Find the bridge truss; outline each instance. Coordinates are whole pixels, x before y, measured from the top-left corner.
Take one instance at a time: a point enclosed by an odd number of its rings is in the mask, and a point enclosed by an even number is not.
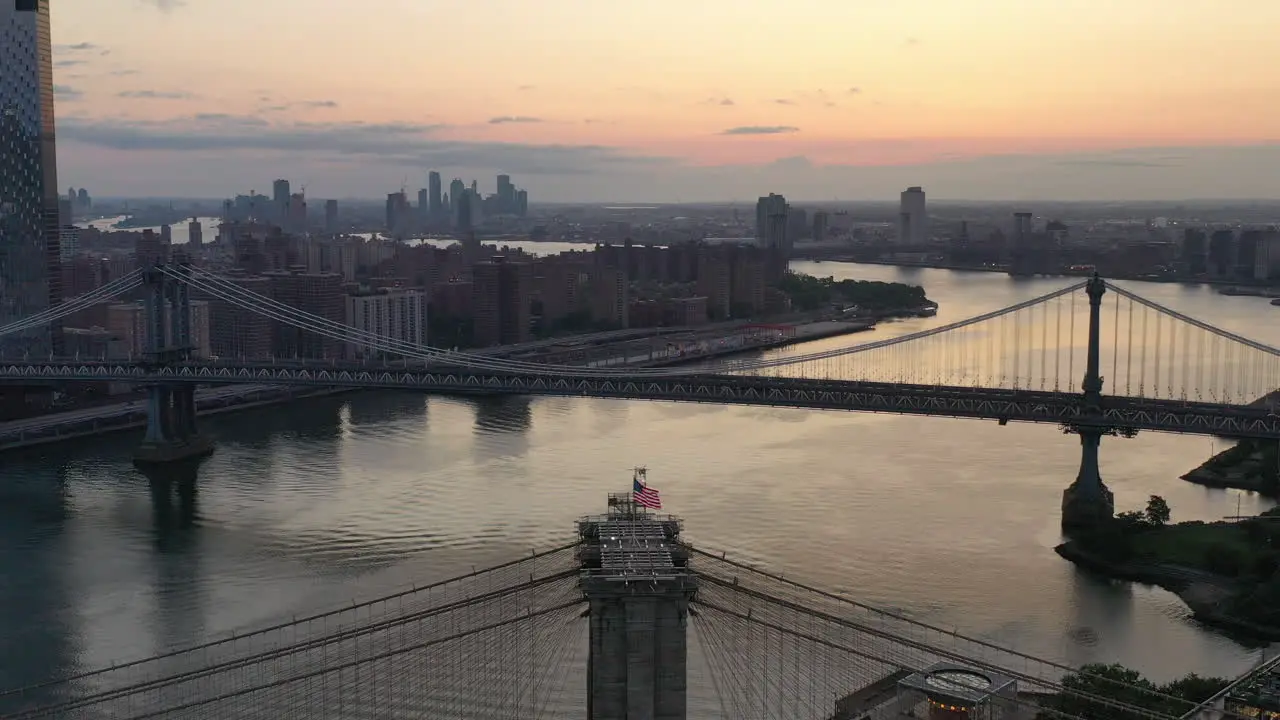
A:
[[[193,296],[235,307],[379,357],[365,361],[225,358],[219,360],[115,362],[77,358],[0,358],[0,381],[34,384],[71,381],[115,381],[176,384],[249,383],[415,389],[433,392],[498,392],[743,404],[933,415],[1048,423],[1122,433],[1147,430],[1280,439],[1280,350],[1197,320],[1142,297],[1123,286],[1106,283],[1107,294],[1092,308],[1087,281],[1015,305],[958,322],[884,339],[805,352],[799,346],[733,359],[670,367],[672,349],[664,339],[656,339],[648,353],[598,362],[589,368],[419,346],[347,326],[338,319],[319,317],[246,289],[211,272],[188,266],[161,266],[151,275],[189,287]],[[138,287],[143,277],[136,272],[43,314],[0,329],[0,338],[62,317]],[[1085,384],[1092,369],[1097,381],[1097,396],[1085,403]]]

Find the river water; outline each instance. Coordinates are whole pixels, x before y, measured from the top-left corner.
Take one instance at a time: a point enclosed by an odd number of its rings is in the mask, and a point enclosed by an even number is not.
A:
[[[136,658],[442,577],[467,566],[490,564],[570,538],[576,517],[602,510],[605,493],[627,489],[632,466],[646,464],[670,511],[685,517],[687,535],[700,544],[922,619],[1072,664],[1116,660],[1163,680],[1186,672],[1231,676],[1257,661],[1259,653],[1196,626],[1176,597],[1162,590],[1089,578],[1055,555],[1061,493],[1078,469],[1078,443],[1052,426],[809,411],[565,398],[452,399],[391,392],[344,395],[216,418],[203,423],[219,440],[218,452],[201,467],[193,507],[153,502],[147,480],[129,464],[135,435],[101,437],[0,458],[0,674],[4,688]],[[1139,508],[1151,493],[1167,497],[1177,521],[1256,512],[1270,504],[1254,495],[1201,488],[1176,479],[1216,450],[1212,439],[1145,433],[1134,439],[1104,441],[1102,466],[1119,508]],[[1002,275],[823,263],[797,263],[803,273],[921,283],[941,307],[937,317],[883,325],[874,333],[805,344],[803,352],[918,330],[1012,304],[1063,286],[1068,280],[1014,280]],[[1130,284],[1142,294],[1189,314],[1270,343],[1280,342],[1277,311],[1265,299],[1221,296],[1204,287]]]

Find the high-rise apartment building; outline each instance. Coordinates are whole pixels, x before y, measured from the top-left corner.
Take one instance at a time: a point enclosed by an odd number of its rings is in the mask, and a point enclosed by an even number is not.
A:
[[[756,211],[756,237],[760,244],[768,248],[772,248],[780,252],[784,258],[789,257],[794,239],[794,235],[790,230],[789,217],[791,210],[784,196],[772,194],[758,199]]]
[[[929,236],[928,219],[926,209],[926,194],[920,186],[913,186],[902,192],[900,196],[900,208],[897,237],[899,244],[920,246],[926,243]]]
[[[0,2],[0,253],[7,259],[0,267],[0,326],[40,312],[61,301],[59,192],[56,173],[55,121],[49,0],[4,0]],[[60,334],[57,327],[43,326],[0,339],[0,348],[35,352],[60,349]]]
[[[527,342],[531,338],[530,313],[533,285],[532,264],[509,261],[502,257],[496,257],[491,260],[478,262],[472,268],[473,281],[472,286],[473,297],[472,306],[474,321],[474,342],[481,347]]]
[[[189,247],[199,249],[203,244],[203,226],[197,218],[192,218],[188,225],[188,235],[189,239],[188,243]]]
[[[335,273],[308,273],[284,271],[269,271],[261,274],[269,280],[270,296],[275,300],[307,313],[340,323],[345,320],[345,308],[343,298],[343,276]],[[344,353],[341,341],[304,330],[279,321],[275,327],[273,342],[273,356],[286,358],[331,359],[341,357]]]
[[[346,324],[356,329],[388,340],[420,346],[427,344],[427,312],[428,296],[422,291],[415,289],[391,289],[375,292],[346,295]],[[347,345],[347,358],[354,359],[380,356],[380,352],[360,343],[354,342]]]

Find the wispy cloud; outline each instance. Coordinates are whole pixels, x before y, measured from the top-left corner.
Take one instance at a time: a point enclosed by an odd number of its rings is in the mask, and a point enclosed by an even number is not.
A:
[[[710,97],[700,102],[699,105],[718,106],[727,107],[734,106],[736,103],[731,98],[725,97]]]
[[[536,86],[532,85],[521,85],[517,87],[517,91],[529,91],[535,89]]]
[[[848,88],[847,94],[852,95],[859,95],[863,93],[863,88],[856,86]]]
[[[339,107],[339,103],[332,100],[308,100],[297,104],[311,108],[335,108]]]
[[[532,123],[540,123],[544,121],[540,118],[527,116],[501,116],[488,119],[488,124]]]
[[[83,92],[72,87],[65,85],[55,84],[53,87],[55,98],[60,101],[74,101],[83,97]]]
[[[783,134],[799,132],[799,128],[791,126],[740,126],[723,130],[720,135],[764,135]]]
[[[135,99],[183,100],[195,98],[193,94],[182,91],[134,90],[136,91],[123,91],[119,93],[117,97]]]
[[[668,158],[634,154],[617,148],[592,145],[538,145],[519,143],[477,142],[436,139],[435,132],[448,126],[411,123],[270,123],[259,117],[212,113],[161,121],[113,120],[72,117],[59,123],[59,138],[106,148],[133,151],[199,152],[273,151],[303,153],[316,157],[337,158],[359,157],[397,164],[449,168],[500,168],[513,172],[533,174],[576,175],[625,170],[647,170],[657,164],[672,165],[678,161]]]
[[[186,5],[188,0],[141,0],[142,3],[167,12]]]
[[[63,59],[65,60],[60,60],[54,63],[54,67],[63,68],[84,65],[87,61],[79,59]]]
[[[789,99],[785,98],[779,98],[772,101],[774,104],[788,106],[793,106],[797,104],[794,100]]]
[[[100,46],[90,42],[79,42],[81,43],[55,45],[53,49],[57,52],[76,52],[97,50],[101,49]]]
[[[132,69],[120,69],[111,71],[107,74],[114,76],[119,76],[119,77],[136,75],[139,74],[139,71]]]

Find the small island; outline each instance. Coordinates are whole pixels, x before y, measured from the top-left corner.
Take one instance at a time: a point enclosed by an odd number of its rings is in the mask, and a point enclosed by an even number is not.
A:
[[[1170,523],[1171,509],[1162,497],[1152,495],[1145,510],[1122,512],[1109,522],[1082,533],[1055,549],[1059,554],[1077,565],[1109,577],[1158,585],[1179,595],[1198,620],[1243,641],[1280,641],[1280,508],[1274,508],[1258,516],[1224,521]]]
[[[778,282],[778,289],[790,299],[793,309],[803,311],[813,311],[834,307],[868,317],[880,318],[930,315],[936,312],[937,304],[929,300],[923,287],[904,283],[854,280],[836,280],[832,277],[819,278],[801,273],[788,273]]]

